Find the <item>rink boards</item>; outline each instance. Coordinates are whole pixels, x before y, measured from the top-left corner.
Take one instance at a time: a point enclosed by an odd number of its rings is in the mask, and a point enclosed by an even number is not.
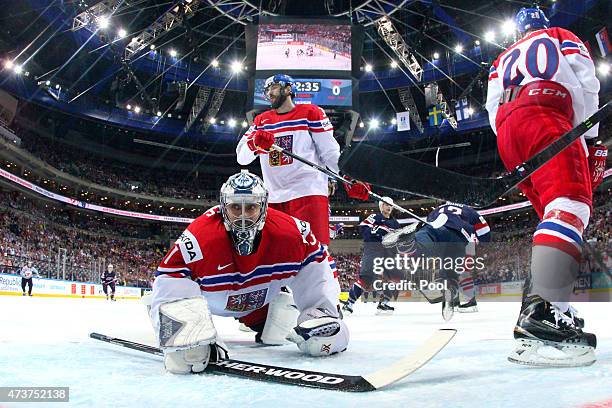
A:
[[[105,298],[101,284],[89,282],[80,282],[39,278],[33,278],[33,288],[32,292],[33,296],[52,297],[94,298]],[[21,282],[21,276],[10,274],[0,274],[0,295],[22,295]],[[142,294],[142,289],[137,287],[123,286],[116,285],[115,297],[119,299],[140,299]]]
[[[33,278],[33,295],[47,297],[98,298],[105,298],[101,284],[89,282],[80,282],[39,278]],[[477,285],[477,298],[481,301],[493,300],[498,301],[521,301],[523,281],[496,283]],[[612,280],[605,274],[594,273],[588,288],[581,289],[576,291],[573,301],[612,301]],[[22,295],[20,275],[0,274],[0,295]],[[141,299],[143,288],[116,285],[115,297],[119,299]],[[401,291],[398,301],[426,301],[425,297],[419,291]],[[426,291],[427,297],[434,298],[439,296],[441,292],[431,291]],[[341,292],[340,300],[347,300],[348,292]]]

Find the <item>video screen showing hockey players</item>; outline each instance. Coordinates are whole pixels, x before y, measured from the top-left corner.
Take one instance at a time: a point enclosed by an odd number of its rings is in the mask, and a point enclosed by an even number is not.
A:
[[[297,104],[314,104],[319,106],[332,107],[352,107],[352,80],[348,79],[326,79],[304,78],[295,78],[295,83],[297,94],[293,100]],[[265,78],[255,79],[254,106],[269,106],[270,104],[264,94]]]
[[[289,66],[297,70],[328,70],[351,71],[351,25],[309,24],[261,24],[258,29],[256,70],[272,70],[285,69]]]

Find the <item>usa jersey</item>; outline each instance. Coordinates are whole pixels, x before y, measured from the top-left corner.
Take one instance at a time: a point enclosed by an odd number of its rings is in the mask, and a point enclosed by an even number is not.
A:
[[[275,134],[275,144],[314,163],[338,172],[339,145],[333,136],[333,126],[322,109],[315,105],[301,104],[289,112],[280,114],[273,110],[266,111],[255,118],[254,123],[243,136],[237,146],[237,160],[240,165],[247,165],[259,156],[264,182],[269,192],[269,203],[276,203],[286,202],[296,198],[315,195],[328,196],[328,176],[287,156],[275,151],[268,153],[255,153],[249,149],[247,142],[253,138],[256,131],[262,129]]]
[[[476,211],[468,206],[460,204],[447,204],[438,207],[427,216],[427,220],[435,228],[445,227],[458,232],[464,236],[468,242],[472,242],[473,237],[477,238],[478,242],[487,242],[491,241],[490,227],[484,218]]]
[[[571,94],[574,113],[573,122],[574,127],[591,115],[598,109],[599,101],[598,93],[600,88],[599,82],[595,75],[595,67],[587,49],[579,38],[569,31],[561,28],[556,27],[534,31],[515,43],[505,51],[501,53],[491,66],[489,74],[486,108],[489,114],[489,120],[493,131],[497,133],[495,122],[500,99],[504,90],[512,86],[524,85],[537,80],[548,80],[556,82],[564,86]],[[598,124],[584,134],[585,138],[593,138],[598,136]]]
[[[386,218],[380,213],[370,215],[360,223],[360,231],[365,243],[366,242],[382,242],[383,237],[390,232],[400,228],[399,222],[394,218]]]
[[[109,284],[115,281],[116,281],[116,275],[114,271],[112,272],[106,271],[104,272],[103,273],[101,279],[102,283],[107,284]]]
[[[219,206],[212,208],[192,222],[176,242],[157,269],[157,277],[153,285],[151,317],[155,318],[157,309],[161,303],[201,295],[205,297],[212,315],[242,317],[266,305],[279,293],[282,286],[287,286],[292,289],[295,303],[300,311],[310,308],[322,307],[334,314],[341,289],[335,277],[335,264],[325,248],[310,231],[309,224],[274,209],[269,208],[257,252],[247,256],[239,256],[236,252],[230,237],[225,229]]]
[[[34,274],[38,275],[38,272],[36,268],[34,267],[28,267],[26,264],[20,271],[20,276],[25,279],[29,279],[33,277]]]

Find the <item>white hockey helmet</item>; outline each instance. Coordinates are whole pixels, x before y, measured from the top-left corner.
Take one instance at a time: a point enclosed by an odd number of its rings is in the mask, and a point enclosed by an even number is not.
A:
[[[107,266],[107,270],[110,272],[112,272],[114,270],[114,266],[113,265],[109,263]]]
[[[383,204],[387,204],[392,206],[394,203],[393,199],[387,196],[384,196],[379,202],[379,211],[383,212],[382,211],[382,208]]]
[[[257,249],[267,214],[268,194],[263,182],[257,175],[251,173],[243,169],[241,172],[233,175],[222,185],[220,195],[221,212],[223,219],[224,225],[231,237],[235,248],[239,255],[244,256],[254,253]]]

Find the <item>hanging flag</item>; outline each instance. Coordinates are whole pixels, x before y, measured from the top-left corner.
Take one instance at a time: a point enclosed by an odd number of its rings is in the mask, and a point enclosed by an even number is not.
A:
[[[397,127],[397,131],[406,131],[410,130],[410,120],[409,111],[404,111],[406,112],[397,112],[396,115]]]
[[[612,48],[606,27],[604,27],[594,36],[596,37],[602,56],[605,57],[612,52]]]
[[[429,125],[432,126],[440,126],[442,121],[442,111],[439,106],[439,105],[436,104],[428,108]]]
[[[467,100],[467,98],[463,98],[458,101],[457,101],[455,106],[456,110],[456,115],[457,121],[465,120],[470,118],[469,106]]]

